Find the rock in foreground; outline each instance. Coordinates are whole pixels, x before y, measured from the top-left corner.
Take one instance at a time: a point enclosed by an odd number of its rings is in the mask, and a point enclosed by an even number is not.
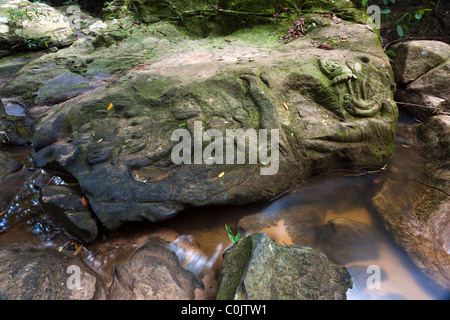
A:
[[[110,289],[110,295],[111,299],[124,300],[193,300],[195,296],[195,290],[198,288],[204,289],[203,284],[192,272],[182,268],[181,264],[175,253],[167,248],[167,243],[157,239],[150,239],[133,254],[131,258],[115,267],[114,277],[114,281]]]
[[[26,250],[22,251],[0,248],[0,300],[87,300],[96,299],[103,295],[104,291],[101,287],[96,275],[88,268],[76,257],[71,257],[67,256],[63,253],[51,249],[45,250]]]
[[[283,299],[304,300],[345,300],[347,290],[352,287],[351,277],[346,269],[331,262],[324,254],[310,248],[292,245],[282,246],[276,245],[266,234],[258,233],[240,240],[225,252],[221,271],[219,275],[219,291],[216,299],[235,300],[247,299],[252,300],[279,300]]]

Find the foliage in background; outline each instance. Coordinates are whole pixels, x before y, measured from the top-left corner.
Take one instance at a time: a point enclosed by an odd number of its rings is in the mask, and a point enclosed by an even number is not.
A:
[[[25,45],[28,49],[32,49],[41,48],[44,46],[48,47],[48,39],[43,37],[30,37],[24,36],[24,25],[30,22],[37,22],[41,16],[47,16],[42,10],[35,8],[29,9],[25,8],[23,9],[8,9],[6,13],[9,23],[13,25],[16,24],[22,26],[21,36],[21,40],[17,43],[11,48],[12,50],[19,47]]]
[[[392,28],[395,28],[398,37],[403,37],[411,34],[410,29],[413,27],[419,27],[427,17],[428,17],[433,13],[437,12],[440,4],[440,0],[435,2],[430,0],[423,0],[421,4],[416,4],[410,1],[404,0],[382,0],[376,1],[362,0],[363,6],[376,5],[380,6],[382,17],[387,24]],[[390,9],[394,5],[400,5],[404,6],[403,10],[399,16],[394,16]]]

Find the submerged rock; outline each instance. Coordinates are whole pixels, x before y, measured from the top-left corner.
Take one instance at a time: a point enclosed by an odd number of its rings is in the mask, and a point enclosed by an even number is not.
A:
[[[331,262],[324,254],[310,248],[292,245],[282,246],[276,245],[266,234],[258,233],[240,240],[224,252],[224,258],[219,276],[219,291],[216,299],[235,300],[247,299],[252,300],[279,300],[283,299],[304,300],[345,300],[347,290],[352,287],[351,277],[346,269]]]
[[[250,234],[258,232],[265,233],[278,244],[293,244],[312,247],[315,245],[317,235],[323,222],[323,215],[312,205],[304,205],[289,207],[283,210],[277,210],[276,212],[260,213],[246,216],[240,219],[238,223],[238,229],[240,234]]]
[[[368,225],[346,218],[336,218],[327,222],[321,229],[319,240],[319,246],[329,258],[338,263],[343,264],[356,261],[365,260],[376,260],[378,257],[378,245],[374,234]]]

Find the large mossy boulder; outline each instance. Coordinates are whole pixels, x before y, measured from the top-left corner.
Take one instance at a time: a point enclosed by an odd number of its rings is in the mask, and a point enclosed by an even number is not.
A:
[[[338,169],[362,170],[382,168],[393,153],[397,119],[397,110],[393,97],[394,78],[388,60],[381,47],[377,34],[364,25],[339,22],[317,15],[320,25],[313,34],[286,44],[279,41],[290,27],[286,22],[240,30],[224,38],[192,39],[185,35],[183,28],[165,21],[147,25],[135,26],[132,33],[127,29],[130,25],[111,20],[106,31],[93,34],[54,54],[43,56],[24,67],[0,91],[7,112],[22,108],[33,133],[33,145],[37,152],[34,158],[35,165],[68,172],[77,179],[95,214],[106,228],[114,229],[129,221],[159,221],[170,218],[188,207],[223,204],[242,204],[273,199],[311,175]],[[174,164],[172,151],[181,141],[171,141],[174,130],[185,129],[193,136],[195,123],[200,123],[202,134],[220,131],[226,139],[226,130],[275,131],[279,133],[280,144],[272,148],[274,152],[279,151],[279,167],[264,160],[251,165],[247,153],[244,164],[208,163],[215,153],[206,154],[201,164]],[[334,50],[323,50],[315,44],[336,38]],[[205,140],[201,152],[212,149],[212,144]],[[275,175],[265,175],[260,172],[275,168]],[[347,41],[339,41],[347,35]]]
[[[347,290],[352,287],[351,276],[345,268],[333,263],[322,253],[308,247],[292,245],[280,246],[276,244],[264,233],[257,233],[240,240],[224,252],[224,258],[219,276],[219,290],[216,299],[223,300],[240,300],[244,299],[253,300],[345,300]]]

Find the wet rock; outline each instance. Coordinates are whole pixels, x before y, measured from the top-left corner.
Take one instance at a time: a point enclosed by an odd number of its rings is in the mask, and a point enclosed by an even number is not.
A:
[[[450,156],[450,115],[432,116],[419,126],[417,126],[416,132],[416,142],[427,154],[436,160],[447,160]]]
[[[203,283],[191,272],[182,268],[180,262],[175,253],[167,247],[168,243],[158,238],[148,239],[127,261],[115,266],[113,282],[110,288],[109,299],[128,300],[192,300],[195,296],[195,290],[199,288],[203,289]]]
[[[238,241],[225,252],[222,266],[219,276],[219,291],[216,299],[230,299],[239,300],[243,299],[256,300],[284,299],[305,300],[345,300],[347,290],[352,287],[351,277],[346,269],[331,262],[324,254],[310,248],[292,245],[284,246],[277,246],[266,234],[258,233]]]
[[[25,182],[31,177],[34,172],[34,170],[23,168],[23,165],[12,157],[9,153],[0,150],[0,213],[7,209],[8,206],[17,194],[21,191],[24,186]]]
[[[71,257],[52,249],[38,250],[15,250],[8,248],[0,248],[0,300],[87,300],[96,299],[103,296],[104,291],[101,286],[95,274],[89,269],[84,266],[77,257]],[[75,279],[73,276],[79,271],[79,278]]]
[[[448,228],[450,214],[448,197],[436,190],[416,182],[411,182],[407,184],[399,184],[390,179],[373,198],[373,203],[383,222],[385,228],[393,234],[395,241],[405,249],[411,259],[427,276],[446,289],[450,290],[450,258],[449,254],[450,242],[450,236]],[[393,187],[400,191],[396,194],[392,194]]]
[[[53,214],[67,233],[76,239],[86,244],[94,241],[98,233],[97,221],[91,211],[82,203],[81,194],[65,186],[45,186],[40,189],[40,203],[47,212]]]
[[[20,146],[28,146],[28,141],[19,134],[18,129],[15,125],[13,118],[6,113],[5,107],[0,98],[0,146],[7,146],[11,145]]]
[[[13,158],[9,153],[0,150],[0,179],[9,174],[14,173],[18,171],[22,168],[22,164],[18,161]]]
[[[398,86],[395,96],[397,101],[404,103],[408,111],[413,113],[419,119],[424,120],[430,116],[445,112],[450,108],[450,91],[447,89],[448,85],[450,70],[450,45],[437,41],[409,41],[400,44],[392,49],[396,52],[395,62],[393,64],[393,68]]]
[[[378,248],[376,239],[371,229],[368,225],[346,218],[336,218],[327,222],[321,229],[319,239],[319,246],[329,258],[338,263],[343,264],[356,261],[373,260],[378,258]]]
[[[449,150],[448,145],[448,116],[435,116],[422,123],[410,126],[411,137],[409,148],[415,150],[416,157],[410,157],[406,163],[401,163],[401,170],[396,163],[392,163],[388,173],[392,178],[388,179],[375,190],[372,202],[386,229],[391,232],[396,242],[404,248],[408,255],[424,274],[446,290],[450,290],[450,235],[448,227],[450,223],[450,177],[448,165]],[[391,192],[391,190],[397,190],[396,194]],[[401,152],[402,148],[398,148],[397,152]]]

